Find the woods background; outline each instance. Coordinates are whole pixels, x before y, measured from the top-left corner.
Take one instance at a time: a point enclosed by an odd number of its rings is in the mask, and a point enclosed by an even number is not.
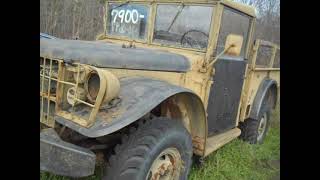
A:
[[[95,40],[97,35],[103,33],[103,17],[105,13],[104,9],[104,4],[105,0],[40,0],[40,32],[46,33],[60,38],[69,39]],[[280,45],[280,0],[234,0],[239,2],[254,6],[256,8],[258,16],[257,18],[256,33],[256,38],[267,40]]]

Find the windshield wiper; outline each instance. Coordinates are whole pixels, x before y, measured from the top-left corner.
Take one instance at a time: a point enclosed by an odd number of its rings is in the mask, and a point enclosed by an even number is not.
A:
[[[129,3],[129,1],[127,1],[115,7],[110,9],[110,11],[111,11],[118,8],[123,6]]]
[[[182,4],[181,7],[175,16],[168,29],[167,32],[169,32],[172,26],[175,22],[177,18],[181,13],[185,6],[186,5]]]

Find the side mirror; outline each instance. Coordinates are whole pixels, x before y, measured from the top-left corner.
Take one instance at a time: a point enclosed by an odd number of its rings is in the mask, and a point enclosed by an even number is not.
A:
[[[243,36],[233,34],[229,34],[227,37],[225,44],[225,47],[224,47],[226,50],[225,54],[233,56],[240,56],[242,46],[243,42]]]
[[[207,66],[207,67],[211,67],[216,61],[217,63],[218,58],[225,54],[232,56],[240,56],[243,40],[243,36],[233,34],[229,34],[227,37],[225,44],[224,50],[218,55],[215,58],[215,59],[210,62]]]

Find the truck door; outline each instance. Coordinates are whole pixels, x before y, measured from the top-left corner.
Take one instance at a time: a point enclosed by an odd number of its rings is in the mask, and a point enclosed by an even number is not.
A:
[[[216,54],[219,54],[223,51],[226,39],[229,34],[241,35],[243,38],[243,43],[240,55],[239,57],[223,56],[215,63],[215,74],[213,78],[213,83],[210,90],[207,112],[208,112],[208,132],[209,136],[218,134],[224,132],[237,126],[237,121],[238,113],[246,68],[247,66],[246,53],[251,26],[251,17],[228,7],[224,7],[221,21],[221,25],[218,40]]]
[[[246,63],[243,59],[234,59],[223,57],[215,64],[216,73],[213,79],[214,82],[211,88],[209,97],[208,110],[208,122],[209,134],[212,135],[217,134],[236,127],[236,123],[238,110],[240,101],[244,78]]]

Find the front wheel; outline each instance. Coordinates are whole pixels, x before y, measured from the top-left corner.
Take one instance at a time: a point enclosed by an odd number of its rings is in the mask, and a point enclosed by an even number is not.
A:
[[[106,173],[107,173],[104,179],[109,180],[186,180],[191,166],[192,153],[193,154],[191,137],[187,130],[184,127],[181,122],[165,118],[155,118],[139,125],[137,129],[131,131],[128,137],[124,137],[122,140],[122,144],[117,146],[115,149],[115,154],[110,157]]]

